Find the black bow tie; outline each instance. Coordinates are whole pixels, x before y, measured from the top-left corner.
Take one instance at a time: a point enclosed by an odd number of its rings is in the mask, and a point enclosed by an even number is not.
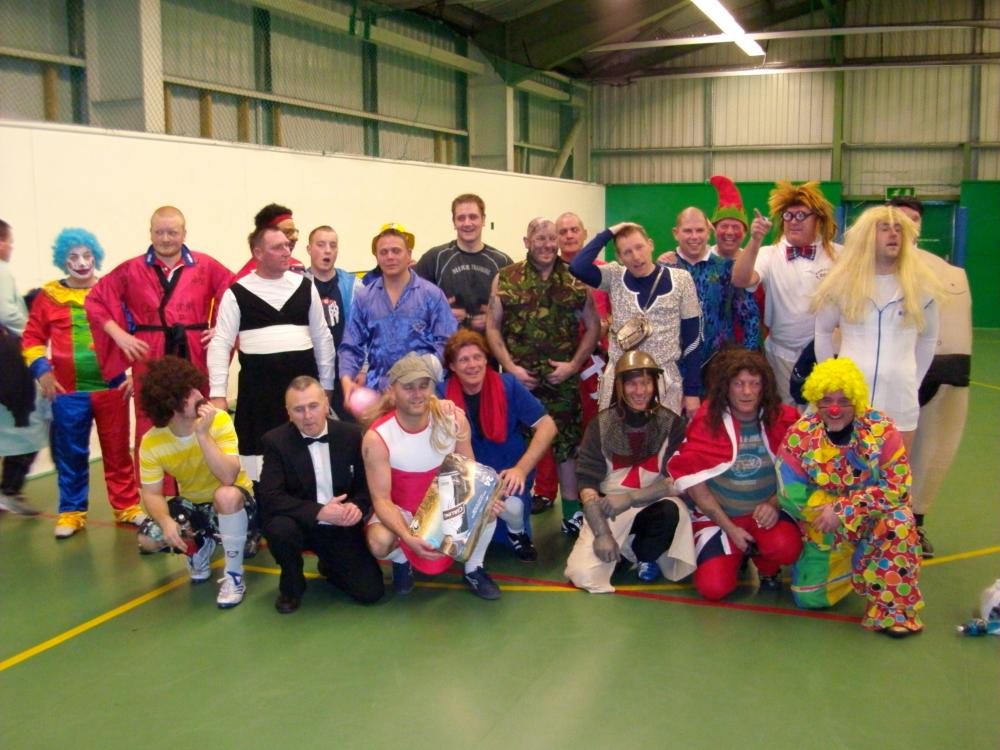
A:
[[[328,433],[322,435],[318,437],[303,437],[304,441],[307,446],[317,442],[324,443],[328,443]]]

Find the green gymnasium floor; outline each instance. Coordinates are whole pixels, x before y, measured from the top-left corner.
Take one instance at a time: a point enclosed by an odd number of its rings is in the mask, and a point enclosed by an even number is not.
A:
[[[586,595],[563,586],[562,566],[571,545],[558,532],[557,511],[535,518],[540,561],[526,566],[500,550],[486,560],[505,593],[499,602],[482,602],[464,591],[456,574],[420,584],[412,596],[360,607],[319,580],[311,581],[302,609],[289,617],[275,613],[276,570],[266,550],[249,563],[247,600],[225,612],[214,607],[215,584],[190,587],[181,557],[138,557],[132,530],[112,525],[98,470],[93,471],[93,521],[84,533],[60,543],[52,538],[53,514],[33,519],[0,514],[0,749],[39,748],[519,748],[852,749],[1000,747],[1000,637],[958,637],[954,625],[968,618],[982,589],[1000,575],[1000,451],[1000,330],[976,331],[970,415],[960,455],[927,525],[938,552],[922,574],[925,633],[899,642],[863,631],[856,623],[862,604],[854,595],[827,613],[798,613],[787,593],[758,595],[749,581],[730,602],[707,606],[685,585],[623,586],[617,595]],[[26,492],[34,506],[55,511],[54,477],[31,481]]]

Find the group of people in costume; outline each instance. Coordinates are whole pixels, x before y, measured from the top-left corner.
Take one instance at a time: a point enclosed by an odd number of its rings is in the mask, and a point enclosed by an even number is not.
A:
[[[617,565],[632,562],[641,581],[692,576],[698,593],[711,600],[729,596],[751,560],[762,590],[780,590],[782,566],[792,566],[792,594],[802,607],[831,606],[853,588],[867,598],[863,626],[898,637],[920,631],[920,559],[934,553],[922,523],[964,426],[971,345],[968,286],[963,272],[917,249],[921,204],[877,206],[864,211],[838,246],[832,207],[815,184],[777,183],[765,215],[748,217],[734,183],[717,175],[718,205],[711,219],[698,206],[680,210],[673,233],[678,245],[657,257],[646,228],[626,221],[588,237],[581,218],[572,213],[529,221],[520,262],[484,242],[485,203],[472,193],[458,196],[450,206],[456,238],[413,259],[415,237],[398,223],[385,224],[371,240],[376,267],[362,277],[336,268],[338,234],[326,224],[309,233],[307,266],[291,256],[299,235],[291,210],[274,203],[257,214],[248,242],[252,260],[235,275],[210,256],[187,248],[184,216],[170,205],[153,212],[148,251],[97,278],[105,254],[93,233],[64,229],[53,245],[53,262],[67,275],[44,286],[25,309],[6,268],[12,245],[11,227],[0,224],[4,348],[22,357],[25,376],[2,389],[11,434],[27,434],[51,403],[51,447],[59,478],[60,502],[54,535],[65,540],[86,526],[90,429],[96,420],[108,492],[117,522],[136,524],[142,552],[185,552],[193,583],[209,579],[216,545],[225,551],[218,606],[235,607],[246,593],[242,564],[262,534],[280,567],[278,612],[295,612],[304,594],[303,552],[316,552],[320,574],[361,603],[385,594],[378,559],[391,561],[396,594],[414,589],[414,570],[435,575],[455,562],[412,532],[411,520],[446,457],[455,452],[491,466],[503,488],[485,531],[464,560],[463,580],[480,599],[497,599],[501,592],[484,567],[493,540],[527,563],[538,559],[530,520],[560,500],[563,532],[576,540],[566,563],[566,577],[588,592],[612,591]],[[33,451],[5,449],[2,509],[33,513],[20,491]],[[228,380],[234,351],[241,365],[235,405]],[[135,396],[135,459],[129,455],[129,401]],[[941,452],[926,448],[925,431],[940,432]],[[597,259],[611,241],[616,260]],[[762,245],[774,227],[779,241]]]

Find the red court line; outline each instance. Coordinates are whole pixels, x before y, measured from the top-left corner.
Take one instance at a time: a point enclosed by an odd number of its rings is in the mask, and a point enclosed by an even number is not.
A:
[[[851,616],[813,610],[802,610],[751,604],[709,600],[698,598],[629,590],[616,590],[614,594],[628,597],[657,600],[690,605],[758,612],[853,623],[860,622],[860,618]],[[494,579],[511,582],[570,588],[576,588],[571,583],[499,574],[490,574]]]

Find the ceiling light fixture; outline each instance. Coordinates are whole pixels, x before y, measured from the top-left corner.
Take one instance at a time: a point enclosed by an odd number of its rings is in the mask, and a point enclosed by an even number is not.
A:
[[[765,51],[757,42],[749,38],[744,30],[725,7],[717,0],[691,0],[708,18],[742,50],[749,56],[765,56]]]

